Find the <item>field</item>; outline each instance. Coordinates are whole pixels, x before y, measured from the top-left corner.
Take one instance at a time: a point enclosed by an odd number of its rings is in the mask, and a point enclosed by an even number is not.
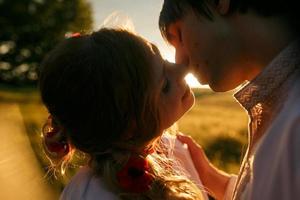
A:
[[[226,171],[232,173],[237,173],[242,153],[245,151],[247,139],[247,116],[245,112],[232,97],[233,92],[221,93],[215,93],[206,89],[194,89],[196,100],[194,107],[181,119],[177,123],[180,131],[193,137],[198,143],[202,145],[211,161],[217,166]],[[47,117],[47,112],[41,102],[38,94],[35,88],[27,88],[17,89],[0,86],[0,103],[18,103],[22,115],[28,136],[30,139],[31,145],[42,167],[46,169],[47,162],[42,151],[40,140],[40,131],[43,124]],[[62,178],[59,183],[55,182],[56,187],[61,189],[67,180]]]

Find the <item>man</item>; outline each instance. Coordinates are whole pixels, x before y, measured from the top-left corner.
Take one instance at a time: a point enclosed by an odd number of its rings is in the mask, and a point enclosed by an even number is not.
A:
[[[250,117],[249,130],[249,145],[238,176],[230,175],[215,168],[209,163],[200,146],[194,143],[191,138],[184,136],[178,136],[181,140],[189,145],[191,155],[200,177],[210,193],[218,199],[249,199],[253,200],[286,199],[300,199],[300,142],[300,43],[298,39],[300,35],[297,6],[293,0],[267,0],[263,1],[255,0],[250,1],[240,0],[164,0],[159,22],[160,29],[164,38],[176,49],[176,62],[190,66],[202,84],[207,84],[215,91],[221,92],[231,90],[248,80],[250,82],[236,93],[235,97],[247,111]]]

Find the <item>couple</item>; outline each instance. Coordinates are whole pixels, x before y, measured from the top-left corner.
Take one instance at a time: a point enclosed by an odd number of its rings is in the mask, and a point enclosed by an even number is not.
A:
[[[44,60],[40,75],[40,87],[42,99],[49,111],[50,116],[43,130],[45,151],[55,166],[65,166],[76,149],[89,155],[89,162],[86,167],[82,167],[63,191],[60,199],[185,199],[208,199],[207,194],[217,199],[245,199],[249,200],[300,199],[300,160],[298,154],[300,150],[300,49],[297,11],[293,1],[259,1],[219,0],[215,1],[183,0],[164,0],[159,23],[162,34],[169,43],[176,48],[176,64],[168,63],[162,59],[156,46],[138,36],[123,30],[102,29],[89,35],[75,35],[59,44]],[[248,148],[238,175],[229,175],[217,169],[210,164],[203,151],[190,137],[179,134],[175,137],[169,134],[171,126],[191,108],[195,98],[182,78],[190,68],[203,84],[208,84],[213,90],[222,92],[233,89],[246,81],[250,82],[236,93],[235,97],[250,115]]]

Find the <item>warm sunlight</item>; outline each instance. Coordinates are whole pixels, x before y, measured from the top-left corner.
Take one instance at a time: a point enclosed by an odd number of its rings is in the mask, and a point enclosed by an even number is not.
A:
[[[174,50],[175,49],[169,46],[162,46],[160,50],[163,57],[170,62],[175,62],[174,54],[175,54]],[[202,88],[207,86],[205,86],[200,84],[196,78],[193,74],[190,73],[186,75],[185,79],[189,86],[193,88]]]
[[[196,88],[205,87],[204,85],[201,85],[193,74],[190,73],[186,75],[185,79],[188,85],[192,88]]]

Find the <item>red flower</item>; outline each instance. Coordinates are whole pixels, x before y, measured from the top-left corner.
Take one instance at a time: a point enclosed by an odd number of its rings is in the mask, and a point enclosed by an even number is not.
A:
[[[144,158],[137,156],[131,156],[126,164],[117,174],[117,179],[121,188],[129,192],[136,193],[141,193],[145,192],[150,189],[151,185],[153,181],[153,178],[149,171],[150,171],[150,169],[148,161]]]
[[[52,156],[53,157],[63,157],[68,154],[68,153],[70,150],[69,144],[63,134],[63,129],[59,127],[54,125],[52,116],[49,116],[46,124],[43,128],[43,132],[44,142],[46,153]]]
[[[63,141],[53,141],[46,139],[45,140],[45,144],[47,148],[46,150],[53,156],[58,157],[62,157],[68,154],[69,150],[69,147],[67,143]]]

